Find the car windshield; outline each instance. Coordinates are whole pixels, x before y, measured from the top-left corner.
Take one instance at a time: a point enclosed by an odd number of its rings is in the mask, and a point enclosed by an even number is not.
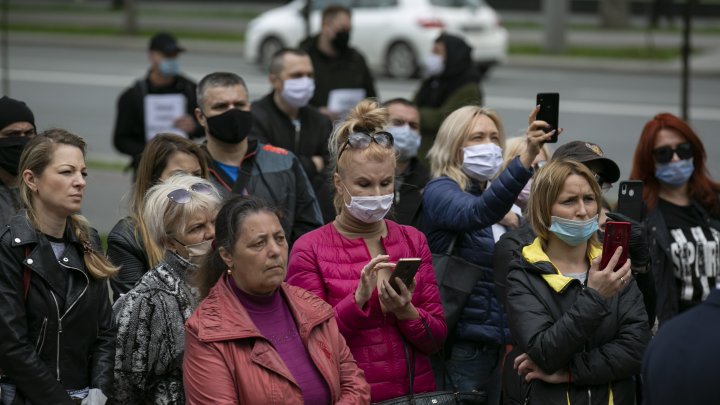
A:
[[[479,7],[484,4],[482,0],[430,0],[430,3],[435,6],[446,7]]]

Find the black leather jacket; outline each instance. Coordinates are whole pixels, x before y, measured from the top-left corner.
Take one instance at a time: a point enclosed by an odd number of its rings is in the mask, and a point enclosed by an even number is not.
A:
[[[99,388],[109,397],[112,385],[116,334],[106,281],[93,278],[85,268],[83,261],[83,248],[69,227],[67,233],[68,247],[58,261],[45,235],[32,228],[25,212],[12,217],[0,236],[0,331],[0,366],[5,374],[4,381],[16,385],[18,396],[13,404],[73,404],[66,389]],[[26,267],[30,269],[30,284],[27,298],[24,297],[23,277]]]
[[[116,224],[108,235],[107,244],[107,255],[109,260],[116,266],[120,268],[119,272],[110,279],[110,284],[114,294],[113,298],[116,302],[121,295],[126,293],[135,287],[145,273],[150,269],[147,254],[144,248],[144,244],[136,235],[136,222],[130,217],[125,217]]]

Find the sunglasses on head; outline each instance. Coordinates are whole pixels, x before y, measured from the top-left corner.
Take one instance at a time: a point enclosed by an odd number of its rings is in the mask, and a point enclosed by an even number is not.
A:
[[[691,143],[683,143],[674,148],[670,146],[665,146],[653,149],[653,155],[656,162],[661,164],[665,164],[671,162],[675,153],[682,160],[689,159],[693,157],[693,149]]]
[[[212,195],[214,191],[211,185],[204,183],[196,183],[191,185],[189,190],[183,188],[179,188],[167,194],[167,198],[176,203],[181,204],[185,204],[189,202],[191,198],[191,191],[206,195]]]
[[[343,145],[338,155],[338,160],[348,145],[355,149],[364,149],[368,148],[371,142],[374,142],[382,147],[389,148],[393,146],[394,142],[393,136],[388,132],[382,131],[372,133],[364,132],[355,132],[350,134],[347,140]]]

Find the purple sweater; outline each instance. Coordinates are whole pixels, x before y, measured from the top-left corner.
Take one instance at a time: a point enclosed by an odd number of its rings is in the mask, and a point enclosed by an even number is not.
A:
[[[302,392],[305,403],[312,404],[330,404],[330,391],[324,379],[315,365],[307,349],[301,339],[294,319],[282,294],[277,289],[271,296],[258,296],[247,294],[239,288],[232,277],[228,277],[229,284],[255,325],[261,333],[274,347],[295,379]]]

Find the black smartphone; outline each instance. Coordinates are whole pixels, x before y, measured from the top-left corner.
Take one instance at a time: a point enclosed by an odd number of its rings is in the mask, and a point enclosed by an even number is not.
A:
[[[559,93],[538,93],[536,97],[536,105],[540,105],[540,109],[535,119],[545,121],[551,126],[543,129],[543,131],[547,133],[553,130],[557,130],[559,127]],[[557,131],[546,143],[557,143],[558,139]]]
[[[601,270],[605,268],[619,246],[623,248],[620,258],[612,271],[616,271],[624,265],[628,257],[628,246],[630,235],[631,224],[628,222],[622,222],[608,221],[605,225],[605,234],[603,240],[603,249],[600,266]]]
[[[409,288],[412,283],[421,263],[421,258],[400,258],[398,261],[391,275],[389,283],[399,295],[400,289],[395,280],[396,277],[400,278],[405,285]]]
[[[643,187],[643,182],[638,180],[627,180],[619,182],[617,212],[626,216],[638,222],[642,222],[644,218]]]

